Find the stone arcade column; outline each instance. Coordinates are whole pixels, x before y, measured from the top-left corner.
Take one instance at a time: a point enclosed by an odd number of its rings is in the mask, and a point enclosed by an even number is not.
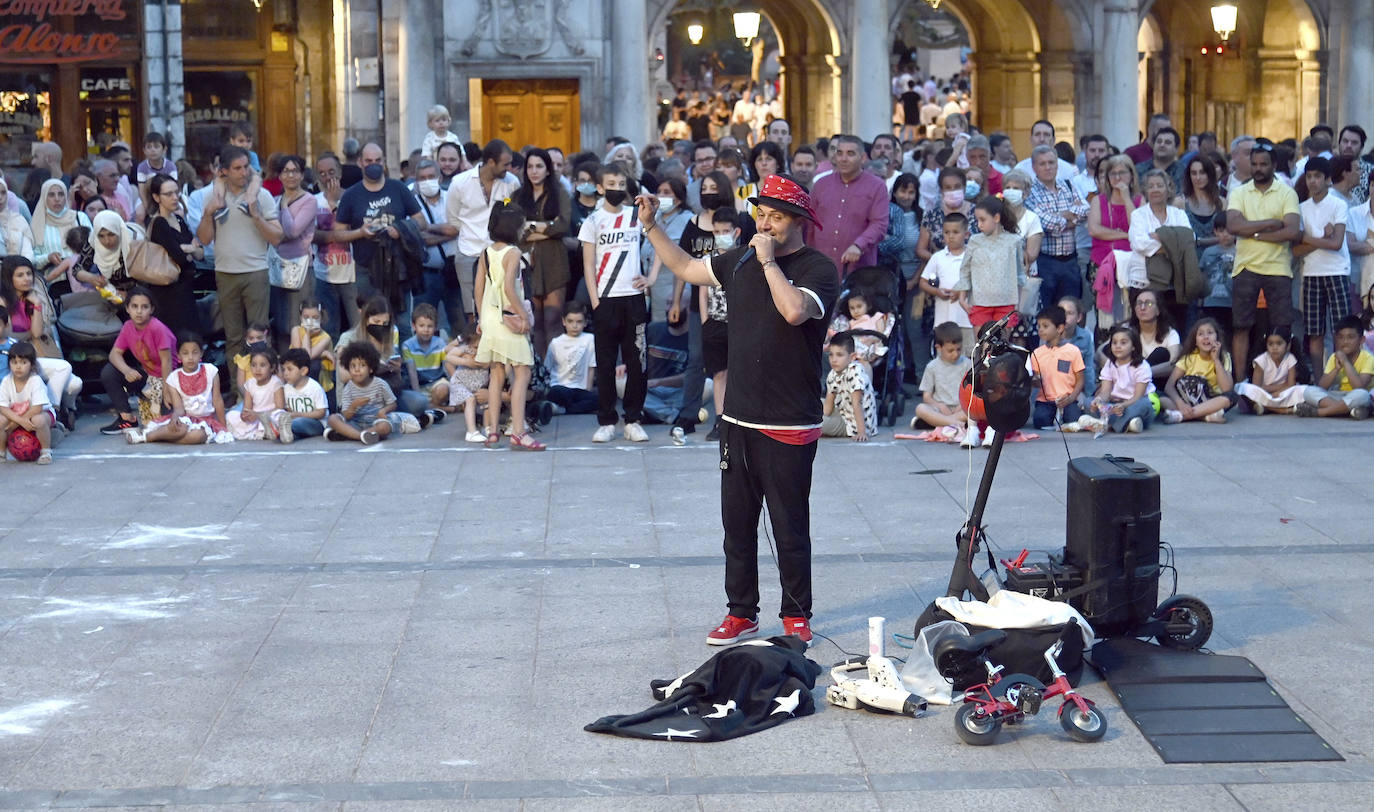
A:
[[[1338,127],[1352,123],[1360,123],[1368,129],[1374,122],[1370,112],[1374,110],[1374,12],[1367,7],[1357,11],[1355,7],[1365,0],[1355,0],[1351,3],[1349,16],[1345,17],[1341,29],[1339,84],[1334,90],[1338,116],[1332,116],[1332,123]]]
[[[891,133],[893,104],[891,95],[888,57],[890,38],[887,28],[888,12],[888,0],[855,0],[851,9],[851,29],[849,63],[849,130],[867,141],[880,133]]]
[[[162,0],[162,2],[148,2],[144,7],[144,69],[143,84],[146,89],[148,129],[162,133],[171,145],[170,155],[173,159],[185,156],[184,78],[182,58],[181,7],[179,0]],[[141,159],[140,143],[136,148],[135,155]]]
[[[436,60],[439,50],[436,46],[436,35],[443,36],[442,6],[432,0],[402,0],[400,14],[396,60],[399,74],[397,105],[397,142],[388,157],[399,166],[399,161],[407,159],[411,150],[420,146],[427,132],[427,110],[435,103],[443,104],[452,111],[452,103],[442,91],[443,84]]]
[[[651,120],[657,108],[650,98],[648,59],[649,59],[646,9],[644,0],[612,0],[610,73],[611,109],[610,131],[604,134],[624,136],[637,145],[643,145],[651,140]]]
[[[1134,145],[1140,128],[1138,118],[1138,75],[1137,38],[1139,21],[1134,0],[1104,0],[1102,46],[1098,51],[1101,101],[1100,106],[1102,130],[1111,143],[1121,148]]]

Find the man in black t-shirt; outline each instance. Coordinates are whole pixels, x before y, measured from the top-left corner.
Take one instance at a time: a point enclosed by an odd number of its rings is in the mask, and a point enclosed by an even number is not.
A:
[[[394,224],[406,217],[414,219],[419,227],[425,226],[417,198],[401,182],[386,177],[383,152],[378,145],[370,143],[362,148],[361,158],[363,175],[362,181],[344,191],[335,213],[334,230],[344,233],[337,240],[352,243],[356,272],[357,288],[360,295],[369,296],[374,292],[369,273],[377,242],[384,235],[393,239],[400,238]]]
[[[689,284],[723,287],[729,299],[728,364],[731,374],[725,398],[720,447],[722,521],[725,533],[727,617],[706,639],[709,645],[727,645],[758,634],[757,526],[762,506],[767,503],[776,545],[781,582],[783,631],[810,643],[811,591],[809,517],[809,491],[822,418],[821,364],[827,317],[836,299],[839,272],[829,258],[803,243],[803,220],[816,221],[809,194],[789,176],[773,175],[766,178],[756,199],[758,233],[748,244],[712,257],[693,259],[656,226],[657,199],[643,194],[638,201],[645,233],[663,264]]]

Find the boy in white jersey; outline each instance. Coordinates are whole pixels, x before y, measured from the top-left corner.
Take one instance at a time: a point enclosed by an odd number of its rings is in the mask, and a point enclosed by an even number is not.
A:
[[[640,261],[641,232],[637,207],[624,205],[628,199],[628,184],[624,169],[615,164],[607,164],[597,171],[597,187],[603,201],[584,221],[579,234],[583,254],[584,276],[593,312],[599,427],[593,437],[594,443],[613,440],[617,421],[615,373],[618,359],[626,368],[626,380],[623,398],[625,438],[633,442],[647,442],[648,436],[640,424],[647,388],[644,360],[645,343],[644,338],[648,314],[644,291],[648,286]]]

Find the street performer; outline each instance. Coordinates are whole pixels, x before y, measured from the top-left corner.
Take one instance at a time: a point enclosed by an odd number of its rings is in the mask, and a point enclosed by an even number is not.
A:
[[[640,221],[662,264],[690,285],[720,286],[726,293],[731,315],[728,325],[728,366],[732,374],[725,398],[720,441],[721,499],[728,615],[707,637],[708,645],[727,645],[757,635],[759,606],[757,529],[763,503],[768,504],[782,587],[781,613],[785,634],[796,635],[809,644],[812,601],[809,499],[813,466],[822,420],[821,363],[827,320],[837,294],[838,271],[831,260],[803,242],[803,220],[816,221],[811,198],[802,186],[786,175],[770,175],[749,202],[757,207],[757,233],[748,244],[717,255],[693,259],[656,224],[657,197],[646,193],[638,198]]]

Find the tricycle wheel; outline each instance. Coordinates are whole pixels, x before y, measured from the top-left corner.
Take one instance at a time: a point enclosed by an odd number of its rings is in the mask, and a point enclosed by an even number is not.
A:
[[[978,746],[984,746],[993,744],[1003,723],[989,714],[980,714],[981,707],[976,703],[966,703],[959,708],[955,716],[955,729],[960,739],[967,744]]]
[[[1165,624],[1165,629],[1155,636],[1161,646],[1182,650],[1197,650],[1207,642],[1213,629],[1213,617],[1207,605],[1199,599],[1188,595],[1177,595],[1161,604],[1153,615]]]
[[[1060,707],[1059,718],[1061,725],[1071,738],[1081,742],[1094,742],[1102,739],[1105,734],[1107,726],[1104,718],[1092,703],[1087,703],[1085,712],[1072,701],[1067,701]]]

